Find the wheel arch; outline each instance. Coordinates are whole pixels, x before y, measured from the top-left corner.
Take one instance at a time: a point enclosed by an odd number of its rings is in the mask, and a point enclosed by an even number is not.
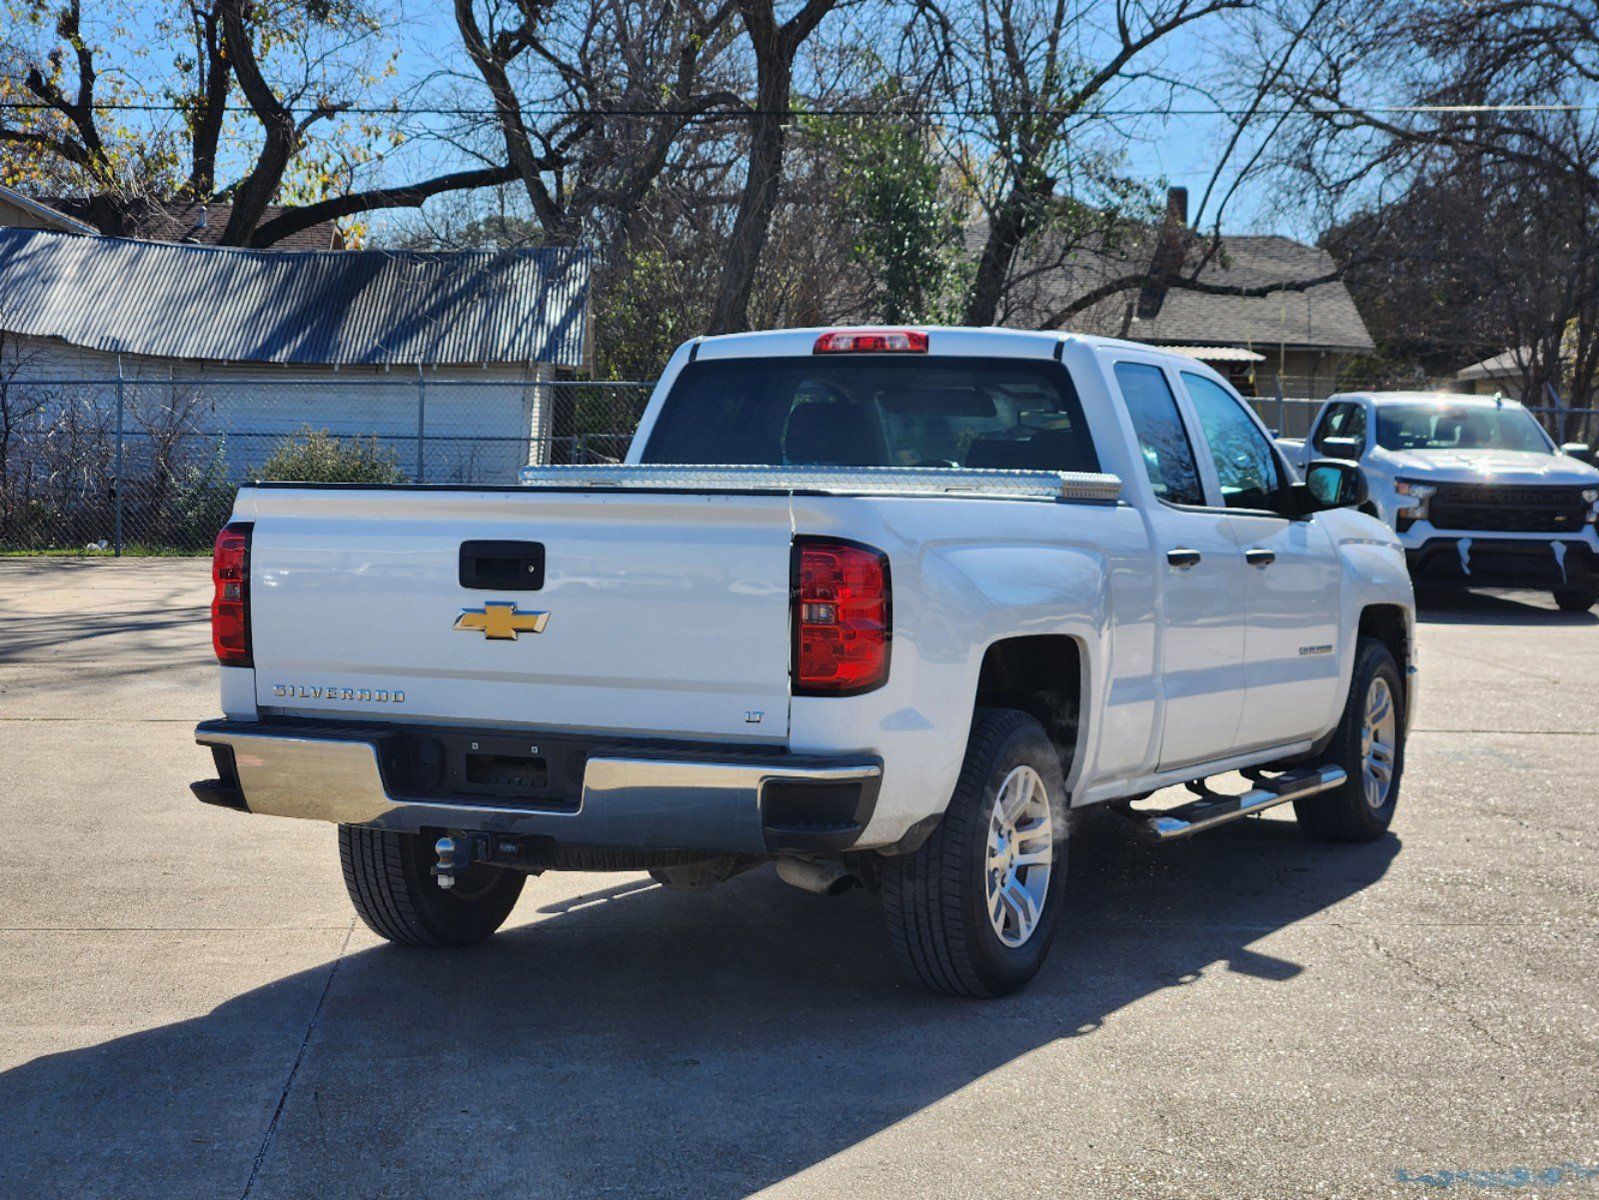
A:
[[[1399,604],[1375,603],[1366,606],[1361,610],[1358,627],[1358,636],[1372,638],[1382,643],[1392,655],[1397,665],[1404,692],[1403,720],[1407,730],[1413,718],[1416,695],[1416,673],[1414,667],[1413,620],[1410,610]]]
[[[1090,680],[1088,652],[1080,639],[1069,634],[1015,635],[991,642],[985,650],[978,678],[976,701],[977,708],[1013,708],[1027,713],[1039,721],[1060,755],[1062,772],[1069,790],[1082,763]]]
[[[1358,626],[1358,636],[1373,638],[1383,643],[1394,657],[1403,677],[1410,664],[1410,631],[1406,610],[1398,604],[1370,604],[1362,609]]]

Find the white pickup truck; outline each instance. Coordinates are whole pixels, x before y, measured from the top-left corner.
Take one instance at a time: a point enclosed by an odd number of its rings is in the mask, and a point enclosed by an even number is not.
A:
[[[1153,839],[1172,839],[1291,800],[1311,837],[1358,841],[1382,836],[1395,812],[1415,691],[1412,590],[1393,531],[1351,508],[1365,499],[1358,467],[1318,461],[1299,483],[1260,422],[1219,376],[1195,361],[1129,342],[998,329],[786,330],[697,340],[675,353],[650,402],[624,465],[527,468],[520,486],[246,486],[215,549],[213,627],[225,717],[197,728],[218,775],[193,786],[200,799],[245,811],[334,821],[353,905],[375,932],[401,943],[454,946],[486,939],[508,916],[528,875],[547,870],[647,870],[668,887],[704,887],[768,860],[784,880],[826,894],[860,883],[880,890],[895,949],[913,978],[947,993],[992,997],[1020,986],[1039,969],[1060,919],[1071,810],[1112,803]],[[1163,810],[1133,804],[1177,783],[1196,794]],[[1234,771],[1248,780],[1223,794],[1203,782]]]
[[[1368,510],[1396,529],[1415,580],[1450,584],[1548,587],[1562,611],[1585,612],[1599,602],[1599,470],[1576,456],[1589,454],[1587,445],[1558,446],[1520,403],[1500,398],[1412,392],[1371,392],[1333,395],[1319,411],[1306,441],[1283,440],[1283,449],[1301,466],[1318,457],[1358,461],[1369,482]]]

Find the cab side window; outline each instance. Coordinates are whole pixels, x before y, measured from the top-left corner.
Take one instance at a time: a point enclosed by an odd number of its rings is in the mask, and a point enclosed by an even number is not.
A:
[[[1204,497],[1195,455],[1187,436],[1175,398],[1161,369],[1152,365],[1123,362],[1115,365],[1114,371],[1130,415],[1151,485],[1159,498],[1174,504],[1204,505]]]
[[[1240,402],[1213,380],[1184,371],[1182,378],[1197,412],[1219,479],[1225,505],[1230,508],[1269,510],[1275,507],[1280,493],[1282,480],[1277,458],[1267,437],[1244,410]]]
[[[1364,449],[1366,439],[1367,425],[1366,409],[1361,404],[1353,403],[1349,405],[1350,411],[1349,415],[1345,422],[1343,436],[1358,441]]]
[[[1329,407],[1312,441],[1313,446],[1319,451],[1325,451],[1325,443],[1329,438],[1354,436],[1347,429],[1352,413],[1359,412],[1358,406],[1347,402],[1342,402]],[[1365,416],[1360,412],[1360,421],[1363,429]]]

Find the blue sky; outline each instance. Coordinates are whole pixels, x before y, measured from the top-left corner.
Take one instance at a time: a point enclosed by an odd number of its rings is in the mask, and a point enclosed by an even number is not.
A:
[[[1228,129],[1225,119],[1186,115],[1126,122],[1135,127],[1127,138],[1104,134],[1104,145],[1122,153],[1128,173],[1141,180],[1189,187],[1196,205]],[[472,73],[462,51],[450,6],[421,0],[404,0],[401,34],[403,48],[401,80],[417,81],[442,70]],[[1173,36],[1143,65],[1177,81],[1198,76],[1202,62],[1215,60],[1222,29],[1200,25]],[[1243,189],[1225,213],[1225,227],[1231,232],[1283,232],[1313,237],[1315,231],[1297,227],[1292,215],[1278,212],[1270,188],[1254,184]],[[1165,89],[1135,87],[1117,101],[1118,108],[1153,106],[1164,96],[1181,108],[1204,108],[1209,102],[1194,94],[1172,97]],[[830,15],[830,22],[851,21],[852,13]],[[486,101],[486,93],[476,88],[478,101]]]
[[[487,103],[487,95],[464,58],[450,5],[437,0],[394,0],[388,32],[399,52],[396,75],[375,87],[371,102],[382,103],[394,95],[438,99],[446,93],[441,77],[451,72],[467,76],[465,103]],[[1127,120],[1132,136],[1122,137],[1109,125],[1097,136],[1097,148],[1119,154],[1129,175],[1152,184],[1160,180],[1189,187],[1196,203],[1213,164],[1219,142],[1226,132],[1224,120],[1199,116]],[[135,54],[119,53],[125,67],[154,91],[178,48],[159,39],[150,7],[138,6],[129,13],[112,13],[91,4],[86,17],[99,25],[99,39],[111,47],[132,45]],[[1219,31],[1200,26],[1174,34],[1145,64],[1169,79],[1181,80],[1198,76],[1202,64],[1215,59]],[[1292,219],[1276,211],[1269,189],[1256,187],[1244,191],[1227,211],[1225,225],[1230,232],[1280,231],[1314,236],[1314,230],[1291,229]],[[457,166],[462,159],[455,151],[423,140],[389,153],[381,169],[384,182],[398,182]],[[1112,102],[1119,108],[1140,107],[1170,93],[1161,88],[1134,85]],[[1181,107],[1204,107],[1203,97],[1177,94],[1171,100]],[[832,30],[856,18],[848,11],[829,16]],[[111,18],[129,23],[128,38],[109,29]]]

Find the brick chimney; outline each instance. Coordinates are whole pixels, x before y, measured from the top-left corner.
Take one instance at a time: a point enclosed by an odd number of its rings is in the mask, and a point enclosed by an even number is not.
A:
[[[1167,193],[1166,214],[1156,235],[1157,239],[1150,260],[1147,277],[1141,287],[1136,304],[1136,317],[1141,320],[1154,319],[1161,310],[1171,281],[1181,270],[1187,254],[1188,230],[1188,190],[1182,187],[1169,187]]]
[[[1167,192],[1166,214],[1165,222],[1168,227],[1175,226],[1180,229],[1186,229],[1188,222],[1188,190],[1183,187],[1168,187]]]

